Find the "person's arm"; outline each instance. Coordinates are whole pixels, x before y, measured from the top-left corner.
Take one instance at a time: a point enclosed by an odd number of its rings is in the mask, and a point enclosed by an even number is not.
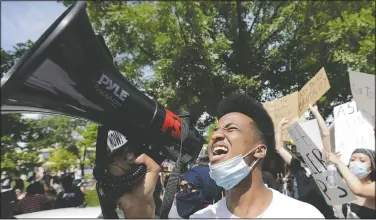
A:
[[[331,152],[331,148],[330,131],[325,122],[323,118],[319,112],[318,109],[317,105],[312,106],[310,103],[309,108],[314,116],[317,120],[321,135],[323,146],[324,150],[327,152]]]
[[[326,154],[329,161],[336,165],[337,165],[339,171],[349,187],[354,194],[360,197],[366,198],[375,199],[375,181],[370,184],[365,185],[361,183],[361,182],[351,171],[338,157],[338,156],[330,152],[327,152]]]
[[[276,147],[276,151],[288,165],[290,165],[292,157],[290,153],[284,148],[284,146],[282,138],[283,126],[287,124],[288,122],[284,117],[277,126],[276,128],[275,135]]]
[[[283,181],[287,181],[287,180],[291,175],[291,169],[288,169],[288,171],[286,175],[285,175],[283,179],[285,180]]]
[[[145,164],[147,168],[146,174],[142,181],[134,186],[132,192],[124,194],[117,202],[119,208],[123,211],[126,218],[154,218],[155,214],[155,208],[156,208],[154,200],[153,195],[160,170],[160,166],[153,160],[144,153],[135,160],[135,164]]]

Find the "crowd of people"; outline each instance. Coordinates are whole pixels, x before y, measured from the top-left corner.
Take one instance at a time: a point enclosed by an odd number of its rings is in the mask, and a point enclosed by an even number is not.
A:
[[[331,151],[330,133],[316,106],[310,106],[310,111],[317,120],[320,130],[323,143],[323,152],[327,162],[335,165],[344,181],[357,199],[342,205],[340,210],[327,203],[306,162],[297,150],[297,146],[291,145],[288,149],[282,138],[283,129],[290,123],[285,119],[275,126],[270,116],[261,104],[245,94],[235,94],[227,97],[220,103],[218,111],[219,120],[208,144],[207,157],[199,158],[193,166],[181,175],[179,187],[168,215],[169,218],[321,218],[329,219],[343,218],[376,219],[375,204],[375,151],[364,148],[355,149],[348,164],[340,160],[340,154]],[[74,179],[72,175],[65,175],[61,178],[52,178],[47,174],[42,178],[32,177],[25,193],[22,179],[15,180],[14,188],[10,187],[11,179],[2,176],[2,216],[8,217],[12,215],[56,208],[81,206],[85,204],[84,194],[77,185],[80,181],[73,184]],[[129,155],[125,153],[116,157],[112,166],[117,173],[133,164],[146,164],[147,171],[143,184],[135,184],[133,190],[120,198],[116,203],[128,218],[153,218],[159,215],[169,176],[161,175],[161,167],[145,154],[131,160],[125,160]],[[3,197],[14,202],[3,203]],[[113,172],[109,166],[109,173]]]
[[[364,148],[359,148],[354,151],[348,164],[344,163],[340,158],[340,154],[331,151],[329,130],[318,111],[316,106],[310,106],[310,110],[318,122],[324,147],[323,152],[327,162],[336,166],[341,177],[355,196],[355,200],[341,206],[340,211],[327,203],[314,178],[306,162],[297,150],[297,146],[292,146],[288,149],[282,139],[282,130],[289,122],[285,119],[275,126],[271,118],[262,105],[247,95],[241,94],[235,94],[227,97],[220,103],[218,111],[219,120],[209,142],[207,164],[201,163],[185,172],[181,177],[180,188],[176,195],[169,214],[169,218],[319,218],[323,219],[346,218],[376,219],[375,202],[375,151]],[[144,184],[134,186],[134,191],[118,199],[118,204],[128,218],[154,218],[158,212],[160,203],[155,202],[155,186],[160,185],[160,167],[151,158],[144,154],[133,160],[135,164],[146,164],[148,168]]]
[[[74,174],[70,173],[67,173],[61,176],[51,176],[49,172],[45,172],[42,176],[35,173],[27,179],[28,185],[25,190],[24,181],[20,178],[12,179],[12,177],[7,174],[4,170],[1,177],[1,218],[13,218],[15,215],[24,214],[46,210],[71,207],[85,207],[85,189],[78,183],[74,184]]]

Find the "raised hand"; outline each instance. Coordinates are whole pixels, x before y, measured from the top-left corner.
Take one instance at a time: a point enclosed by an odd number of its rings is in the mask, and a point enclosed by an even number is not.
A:
[[[285,118],[283,118],[278,124],[276,127],[275,134],[276,146],[276,150],[277,150],[282,147],[283,147],[283,142],[282,138],[283,128],[289,121]]]
[[[143,154],[136,158],[132,158],[132,155],[126,154],[128,155],[123,155],[125,159],[115,158],[115,163],[109,166],[109,172],[113,175],[122,175],[133,166],[142,164],[146,165],[147,168],[145,177],[138,183],[132,187],[132,193],[127,193],[120,197],[117,203],[119,207],[123,210],[127,218],[154,218],[155,206],[153,195],[160,171],[160,167],[155,161],[145,154]]]
[[[281,136],[283,129],[283,128],[287,123],[288,125],[289,120],[288,120],[284,117],[278,124],[276,128],[276,136],[279,136],[277,135]]]
[[[325,152],[325,155],[328,161],[329,162],[337,165],[341,162],[340,157],[341,156],[340,152],[338,152],[335,154],[331,152]]]

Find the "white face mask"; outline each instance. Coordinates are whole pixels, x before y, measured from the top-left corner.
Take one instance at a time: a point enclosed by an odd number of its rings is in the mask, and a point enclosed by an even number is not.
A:
[[[356,161],[351,161],[349,167],[350,169],[354,175],[360,179],[362,179],[368,176],[370,172],[371,171],[367,171],[367,170],[370,165],[368,165],[365,163],[360,162]]]
[[[240,154],[237,156],[216,165],[209,164],[210,171],[209,173],[211,178],[215,181],[217,185],[227,190],[231,189],[235,186],[248,175],[257,163],[260,158],[258,159],[249,167],[244,160],[244,156],[245,157],[257,149],[257,147],[243,156]]]

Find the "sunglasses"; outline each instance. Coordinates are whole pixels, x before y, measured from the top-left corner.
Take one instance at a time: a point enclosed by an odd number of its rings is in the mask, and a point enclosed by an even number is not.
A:
[[[196,189],[196,188],[191,185],[192,184],[186,183],[188,184],[179,185],[180,189],[180,192],[187,193],[191,193],[197,190]]]

